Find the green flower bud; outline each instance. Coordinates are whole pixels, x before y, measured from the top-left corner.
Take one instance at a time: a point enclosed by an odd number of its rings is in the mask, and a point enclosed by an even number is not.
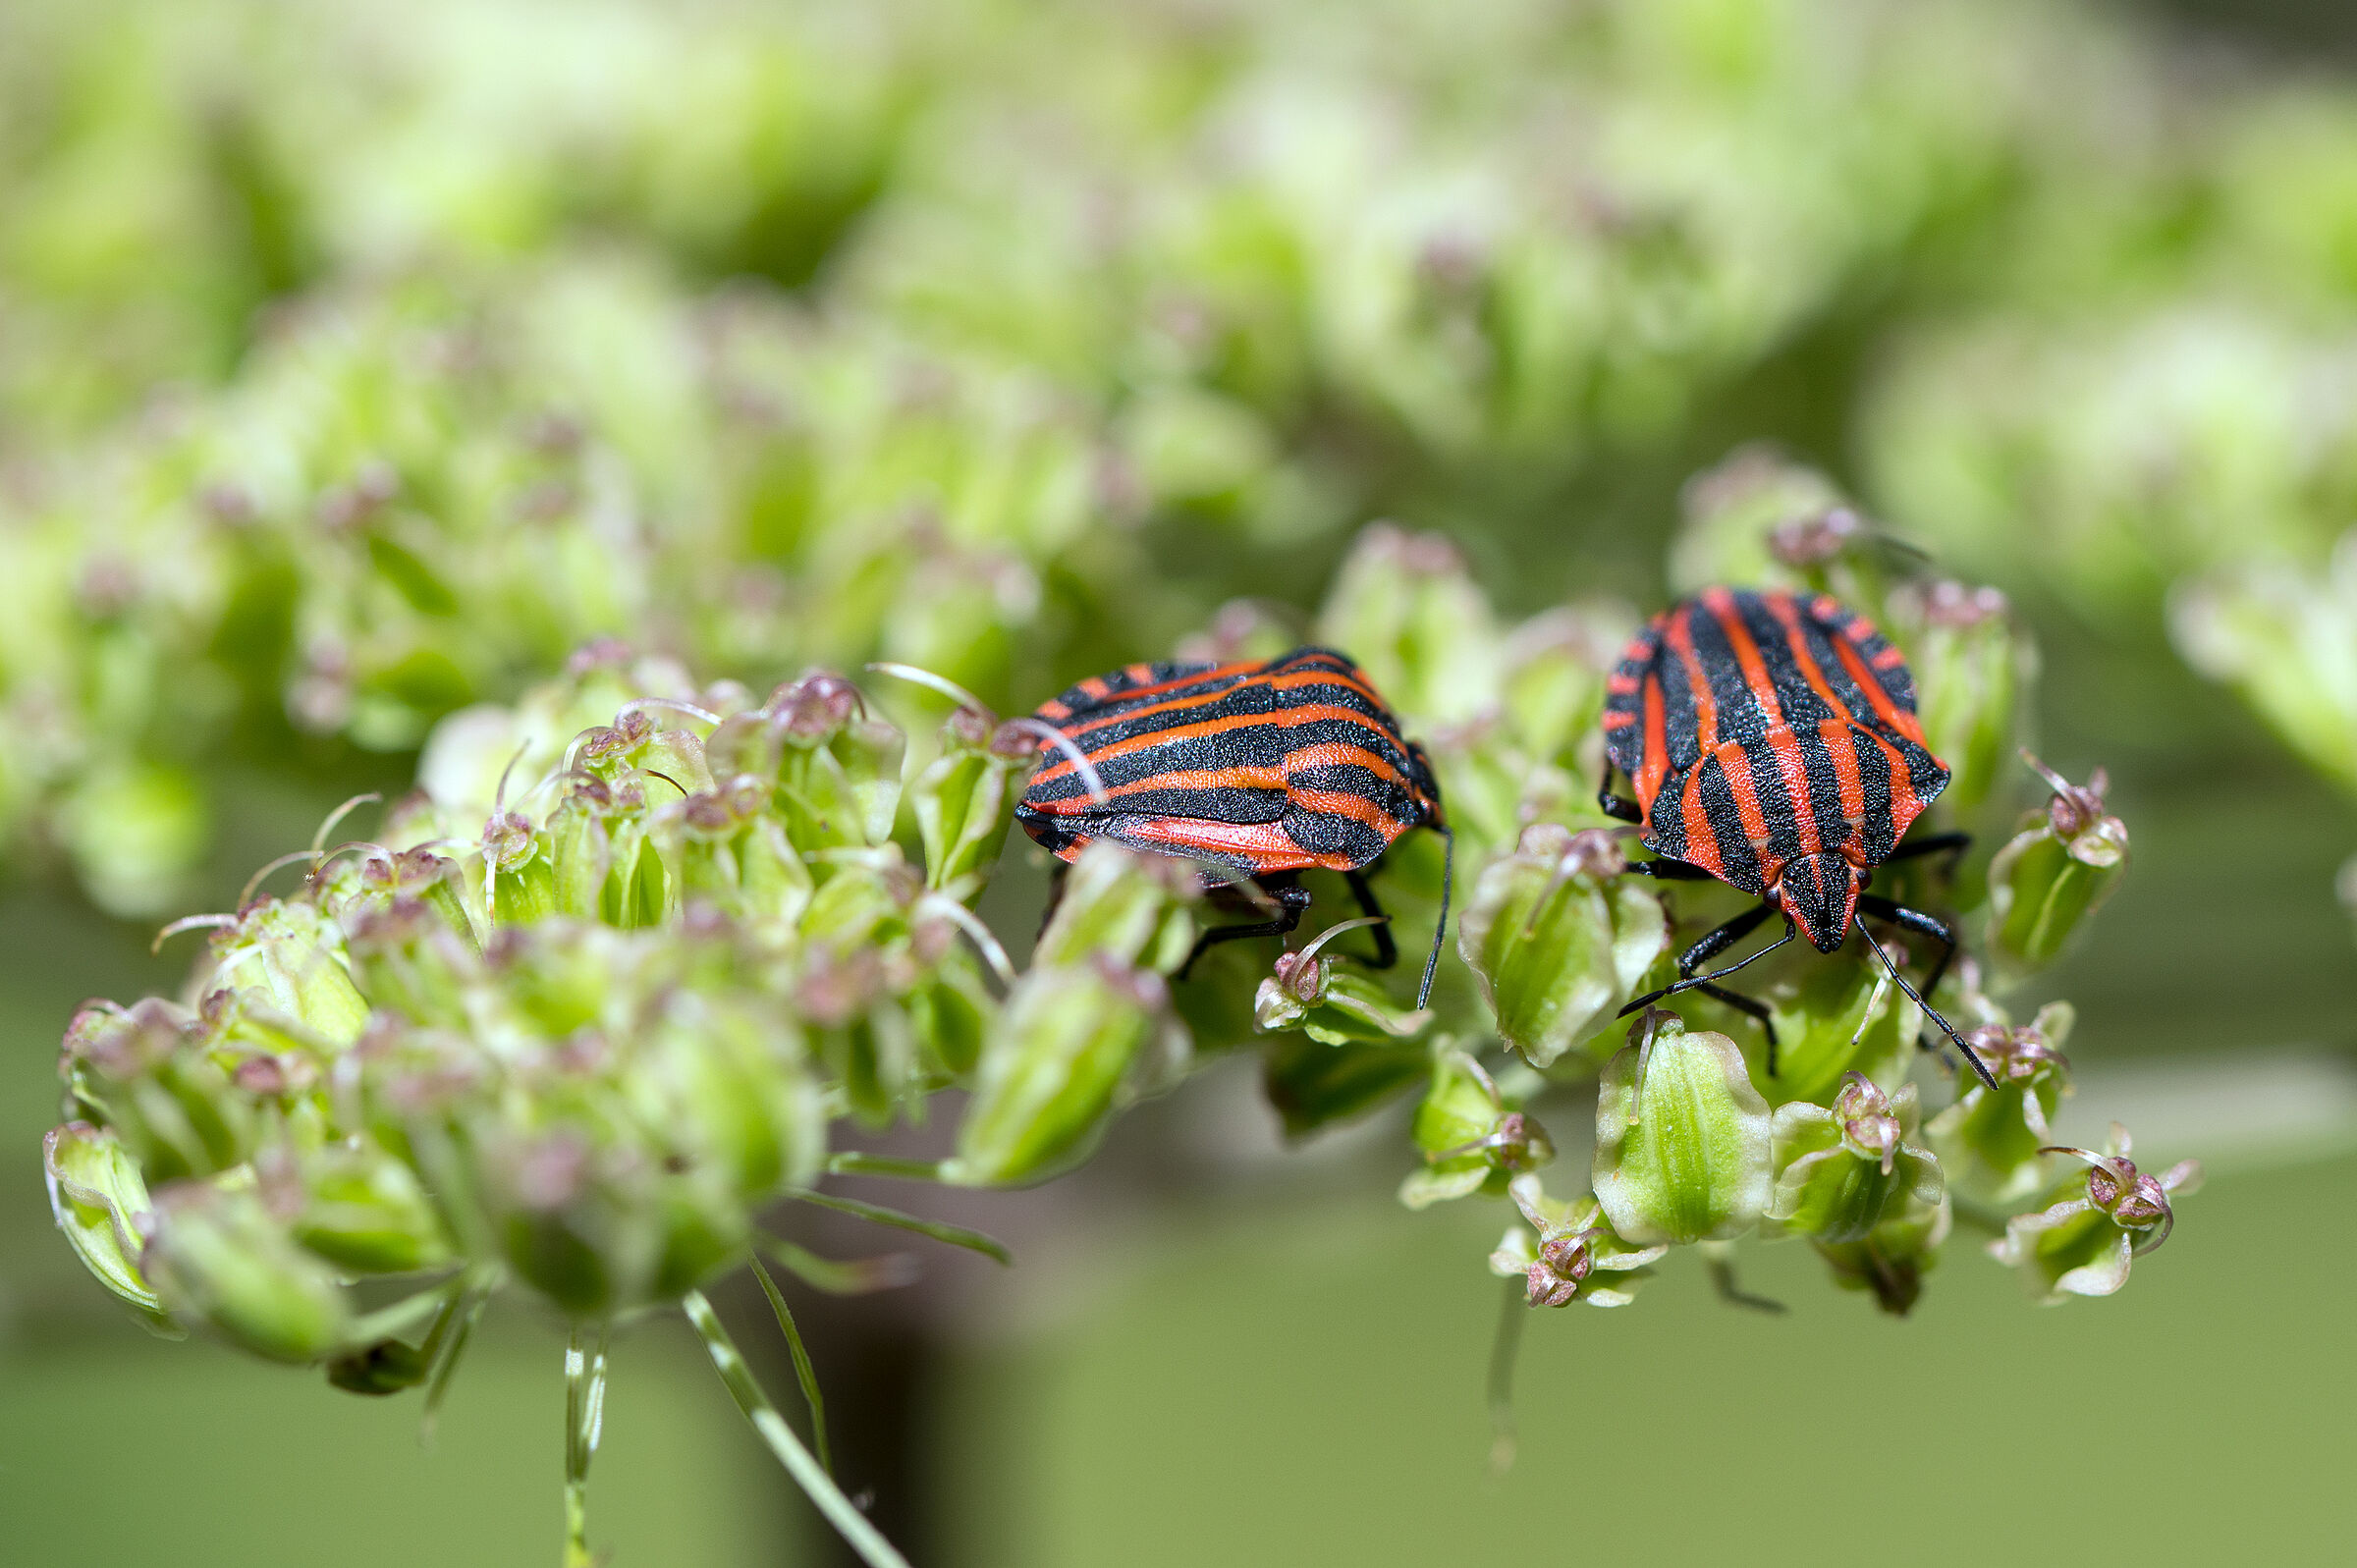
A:
[[[1741,1054],[1726,1035],[1688,1032],[1675,1016],[1648,1008],[1630,1031],[1630,1043],[1607,1063],[1599,1087],[1593,1187],[1616,1232],[1641,1245],[1733,1238],[1757,1223],[1770,1199],[1773,1179],[1771,1117],[1766,1103],[1748,1078]]]
[[[979,970],[970,962],[953,957],[937,965],[904,1000],[911,1030],[940,1072],[951,1079],[964,1079],[977,1065],[998,1003],[988,991]]]
[[[1038,758],[1038,739],[1017,727],[993,727],[987,716],[961,706],[943,726],[943,753],[909,785],[908,796],[925,850],[928,887],[965,902],[978,893],[1007,838],[1022,781]]]
[[[897,843],[874,848],[838,851],[823,856],[830,873],[817,887],[800,920],[801,933],[811,943],[840,952],[862,946],[879,946],[906,935],[913,906],[924,889],[917,872],[905,862]]]
[[[137,1261],[142,1244],[141,1230],[152,1206],[137,1163],[111,1132],[77,1120],[51,1130],[43,1142],[44,1171],[51,1208],[57,1224],[90,1272],[113,1293],[138,1310],[150,1325],[166,1331],[172,1327],[160,1299],[139,1271]]]
[[[1578,1302],[1601,1309],[1630,1304],[1637,1288],[1653,1275],[1649,1266],[1667,1252],[1667,1245],[1634,1246],[1620,1237],[1609,1223],[1597,1199],[1586,1196],[1573,1200],[1549,1200],[1536,1174],[1522,1174],[1512,1179],[1508,1192],[1529,1224],[1510,1226],[1488,1262],[1494,1274],[1525,1278],[1529,1306],[1562,1307]]]
[[[1497,1085],[1473,1057],[1451,1047],[1435,1053],[1431,1083],[1414,1118],[1413,1139],[1426,1160],[1426,1168],[1410,1173],[1399,1189],[1400,1202],[1412,1211],[1503,1184],[1515,1174],[1536,1169],[1553,1161],[1555,1150],[1543,1128],[1523,1111],[1506,1109]]]
[[[327,1362],[327,1379],[333,1387],[367,1396],[388,1396],[424,1383],[432,1372],[432,1364],[421,1349],[398,1339],[388,1339]]]
[[[1716,467],[1689,480],[1681,494],[1682,518],[1670,552],[1672,586],[1682,595],[1727,582],[1831,592],[1852,604],[1881,605],[1885,579],[1877,562],[1876,532],[1825,474],[1789,460],[1768,446],[1742,447]]]
[[[1922,1217],[1937,1211],[1946,1193],[1937,1159],[1911,1141],[1921,1120],[1915,1087],[1910,1083],[1889,1098],[1862,1074],[1851,1071],[1829,1108],[1797,1101],[1779,1108],[1773,1122],[1776,1186],[1765,1217],[1787,1230],[1836,1244],[1863,1241],[1893,1209]]]
[[[1299,1035],[1287,1035],[1269,1044],[1263,1058],[1263,1091],[1270,1105],[1279,1113],[1287,1138],[1301,1138],[1322,1128],[1371,1112],[1427,1076],[1427,1054],[1417,1047],[1326,1045]]]
[[[288,1192],[292,1239],[347,1273],[399,1273],[439,1267],[451,1259],[452,1248],[433,1204],[411,1170],[380,1148],[356,1138],[338,1142],[296,1160],[282,1149],[257,1157],[257,1171],[266,1190]]]
[[[1668,945],[1669,932],[1658,897],[1645,883],[1618,876],[1625,864],[1616,838],[1606,830],[1573,831],[1543,822],[1525,830],[1514,852],[1484,867],[1459,923],[1457,945],[1495,1013],[1500,1036],[1542,1070],[1606,1029]]]
[[[889,839],[899,801],[904,738],[891,725],[854,716],[860,702],[856,690],[839,676],[819,674],[778,689],[767,708],[780,742],[777,785],[790,838],[802,851],[850,845],[880,845]],[[740,763],[728,772],[753,772]]]
[[[1137,854],[1102,838],[1090,844],[1065,876],[1060,897],[1032,954],[1034,965],[1070,966],[1097,954],[1168,974],[1183,962],[1195,940],[1195,922],[1187,907],[1199,893],[1200,873],[1189,863],[1167,856]]]
[[[550,913],[573,919],[596,919],[600,916],[604,889],[613,870],[613,849],[600,797],[611,800],[606,784],[592,776],[584,776],[572,784],[551,813],[543,831],[542,847],[548,870],[547,899]]]
[[[329,1048],[346,1048],[358,1038],[370,1010],[348,970],[342,931],[316,904],[303,899],[264,899],[248,906],[233,925],[215,934],[210,947],[211,984],[238,989],[248,1002],[260,1004]]]
[[[1471,580],[1454,546],[1439,534],[1410,534],[1387,522],[1363,529],[1341,568],[1317,624],[1317,641],[1347,650],[1399,713],[1424,722],[1468,720],[1495,700],[1500,650],[1488,599]]]
[[[621,1070],[620,1092],[630,1102],[638,1124],[655,1130],[667,1146],[666,1163],[707,1166],[722,1174],[733,1194],[747,1202],[816,1179],[826,1149],[826,1107],[806,1067],[804,1042],[784,1012],[684,987],[665,996],[648,1037],[637,1045]]]
[[[1532,756],[1549,760],[1561,768],[1571,768],[1577,746],[1597,728],[1605,696],[1605,681],[1630,629],[1626,613],[1600,607],[1560,608],[1543,613],[1518,626],[1507,638],[1502,655],[1504,711],[1520,744]]]
[[[240,1347],[266,1359],[295,1364],[313,1363],[341,1346],[352,1325],[351,1312],[330,1265],[298,1247],[252,1186],[234,1187],[185,1180],[158,1188],[139,1266],[167,1310],[180,1320],[203,1322]]]
[[[2238,688],[2248,704],[2315,769],[2346,789],[2357,790],[2357,528],[2340,535],[2325,571],[2262,559],[2209,580],[2184,584],[2170,597],[2170,627],[2174,642],[2195,670]]]
[[[1926,1209],[1909,1202],[1886,1210],[1886,1217],[1865,1238],[1843,1242],[1812,1237],[1812,1247],[1826,1263],[1836,1286],[1873,1294],[1880,1309],[1894,1316],[1906,1316],[1920,1296],[1924,1274],[1936,1265],[1950,1224],[1950,1208],[1945,1201]]]
[[[1942,579],[1919,588],[1909,585],[1893,593],[1893,621],[1909,629],[1905,640],[1919,697],[1918,713],[1930,749],[1947,765],[1950,776],[1941,803],[1951,811],[1967,812],[1990,797],[2014,751],[2017,706],[2036,660],[2024,635],[2014,628],[2004,596],[1996,590]]]
[[[1999,1084],[1995,1091],[1976,1081],[1927,1128],[1928,1141],[1938,1152],[1950,1180],[1963,1190],[1996,1202],[2008,1202],[2038,1188],[2044,1172],[2043,1149],[2051,1140],[2051,1124],[2061,1100],[2070,1094],[2069,1062],[2062,1051],[2074,1017],[2068,1003],[2055,1002],[2043,1007],[2031,1025],[2016,1027],[1994,1023],[1973,1031],[1966,1037]]]
[[[2172,1195],[2197,1191],[2203,1174],[2198,1162],[2185,1160],[2158,1176],[2139,1171],[2130,1156],[2131,1144],[2125,1129],[2113,1122],[2108,1149],[2101,1155],[2082,1149],[2054,1149],[2087,1162],[2085,1177],[2069,1179],[2050,1195],[2047,1208],[2011,1218],[2003,1237],[1992,1243],[1989,1251],[2001,1264],[2021,1269],[2041,1304],[2057,1304],[2073,1296],[2105,1296],[2124,1286],[2134,1259],[2160,1248],[2173,1229]]]
[[[1381,923],[1372,918],[1347,921],[1329,928],[1300,950],[1279,954],[1274,975],[1262,981],[1255,995],[1255,1026],[1263,1033],[1298,1029],[1320,1044],[1335,1046],[1408,1038],[1418,1032],[1433,1018],[1431,1011],[1399,1007],[1380,985],[1362,974],[1340,969],[1338,959],[1320,957],[1320,949],[1339,934]]]
[[[2073,786],[2033,759],[2027,759],[2056,789],[2047,809],[1999,851],[1990,866],[1991,939],[1999,956],[2017,970],[2034,971],[2051,963],[2063,949],[2083,919],[2108,897],[2126,868],[2129,845],[2124,824],[2104,812],[2105,772],[2098,768],[2087,786]]]
[[[82,885],[99,906],[118,916],[146,916],[169,906],[201,861],[210,838],[209,811],[200,785],[185,769],[157,763],[128,762],[119,766],[91,768],[59,810],[58,830]]]
[[[1053,1174],[1085,1154],[1118,1105],[1135,1089],[1138,1076],[1168,1077],[1184,1054],[1187,1043],[1168,1011],[1167,988],[1158,973],[1105,959],[1085,964],[1031,968],[1009,995],[984,1049],[975,1088],[959,1128],[957,1154],[944,1170],[946,1178],[972,1185],[1009,1185]]]
[[[436,900],[396,896],[376,907],[364,907],[345,918],[349,959],[357,980],[376,1006],[415,1023],[465,1029],[469,1023],[471,994],[482,978],[482,957],[470,930],[455,924]]]
[[[202,1048],[203,1025],[184,1008],[151,997],[126,1010],[104,1002],[86,1005],[68,1026],[60,1065],[77,1103],[114,1129],[145,1174],[157,1180],[208,1175],[241,1164],[250,1152],[255,1122],[252,1097],[235,1087],[228,1068]]]

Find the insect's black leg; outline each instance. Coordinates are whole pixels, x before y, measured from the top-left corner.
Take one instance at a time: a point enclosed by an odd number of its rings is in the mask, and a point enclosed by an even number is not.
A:
[[[1698,866],[1672,859],[1657,858],[1650,860],[1629,862],[1625,869],[1627,873],[1668,881],[1715,881],[1713,874]]]
[[[1675,994],[1704,987],[1744,967],[1793,940],[1797,931],[1792,921],[1786,917],[1784,936],[1733,963],[1706,975],[1681,978],[1677,983],[1630,1000],[1616,1016],[1624,1016]],[[1764,905],[1734,918],[1697,942],[1680,959],[1681,970],[1690,962],[1697,964],[1744,936],[1767,916],[1768,908]]]
[[[1763,903],[1733,917],[1696,941],[1679,957],[1677,966],[1680,979],[1690,977],[1702,964],[1749,935],[1772,913],[1771,907]]]
[[[1035,938],[1035,944],[1044,934],[1063,901],[1070,868],[1068,862],[1058,859],[1053,862],[1050,875],[1050,890]]]
[[[1769,1076],[1774,1077],[1779,1074],[1778,1056],[1779,1041],[1769,1008],[1761,1001],[1713,984],[1702,984],[1695,989],[1755,1019],[1762,1027],[1767,1048],[1766,1063]]]
[[[1938,918],[1869,892],[1860,896],[1858,906],[1861,912],[1892,923],[1904,930],[1928,937],[1941,944],[1941,950],[1929,971],[1921,992],[1928,998],[1934,995],[1954,957],[1958,943],[1953,927]],[[1922,1050],[1937,1050],[1938,1039],[1928,1032],[1918,1040]]]
[[[1903,842],[1885,858],[1885,864],[1945,852],[1951,855],[1946,871],[1952,876],[1957,862],[1972,842],[1972,835],[1961,831],[1936,834]]]
[[[1274,935],[1288,935],[1294,931],[1312,900],[1309,891],[1292,883],[1264,889],[1282,908],[1280,915],[1265,921],[1215,928],[1202,933],[1184,962],[1180,965],[1174,978],[1184,981],[1196,960],[1210,947],[1223,942]]]
[[[1379,903],[1363,871],[1353,870],[1344,873],[1345,879],[1364,915],[1385,922],[1370,928],[1376,947],[1375,956],[1367,961],[1375,969],[1389,969],[1397,963],[1398,951],[1386,913]]]
[[[1642,814],[1636,803],[1612,792],[1610,786],[1615,770],[1609,761],[1605,766],[1597,797],[1598,806],[1606,815],[1627,823],[1642,824]]]

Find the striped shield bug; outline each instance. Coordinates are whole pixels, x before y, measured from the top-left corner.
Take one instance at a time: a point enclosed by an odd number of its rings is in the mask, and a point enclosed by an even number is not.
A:
[[[1665,880],[1717,880],[1763,900],[1700,938],[1679,956],[1677,983],[1631,1001],[1624,1013],[1685,991],[1699,990],[1756,1018],[1766,1030],[1774,1073],[1776,1035],[1766,1005],[1720,986],[1722,979],[1799,936],[1830,954],[1856,929],[1895,982],[1987,1082],[1989,1069],[1948,1021],[1922,999],[1937,988],[1955,952],[1956,934],[1945,921],[1867,891],[1877,869],[1888,862],[1966,847],[1968,836],[1940,833],[1902,843],[1907,829],[1946,786],[1949,771],[1929,750],[1915,712],[1914,680],[1901,653],[1863,617],[1828,595],[1708,588],[1656,617],[1630,643],[1610,681],[1603,722],[1609,762],[1599,803],[1609,814],[1643,826],[1643,843],[1661,857],[1628,869]],[[1862,922],[1869,915],[1934,941],[1941,948],[1919,993]],[[1744,939],[1773,913],[1783,917],[1784,936],[1732,964],[1699,975],[1701,966]],[[1634,802],[1611,793],[1614,769],[1633,782]]]
[[[1068,744],[1043,744],[1043,760],[1014,814],[1035,840],[1068,863],[1099,837],[1143,851],[1200,862],[1207,888],[1235,890],[1271,918],[1206,930],[1186,962],[1225,940],[1291,933],[1312,899],[1298,876],[1311,868],[1340,872],[1368,917],[1386,919],[1367,880],[1367,869],[1411,827],[1432,827],[1447,842],[1441,911],[1416,1000],[1421,1008],[1429,995],[1446,929],[1453,842],[1429,761],[1349,659],[1332,650],[1306,646],[1265,663],[1157,662],[1086,678],[1035,711]],[[1387,924],[1376,924],[1376,967],[1389,967],[1398,956]]]

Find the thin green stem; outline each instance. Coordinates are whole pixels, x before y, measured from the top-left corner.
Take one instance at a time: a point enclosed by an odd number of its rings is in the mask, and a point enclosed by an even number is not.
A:
[[[871,1524],[795,1436],[768,1399],[705,1296],[692,1290],[683,1300],[684,1311],[702,1338],[721,1378],[739,1407],[799,1487],[870,1568],[908,1568],[907,1562]]]
[[[567,1406],[565,1509],[567,1532],[563,1568],[594,1568],[595,1559],[588,1546],[586,1497],[588,1472],[600,1439],[607,1366],[606,1330],[603,1325],[597,1326],[594,1346],[587,1343],[585,1325],[575,1325],[566,1355]]]
[[[810,1190],[797,1190],[791,1195],[793,1199],[878,1223],[918,1233],[943,1242],[976,1251],[1006,1266],[1013,1263],[1012,1255],[1002,1243],[982,1232],[943,1221],[928,1219],[883,1206]]]
[[[823,1396],[815,1376],[815,1370],[792,1314],[775,1281],[756,1255],[750,1259],[752,1269],[785,1336],[811,1418],[813,1443],[821,1466],[832,1475],[832,1463],[826,1429]]]
[[[909,1254],[898,1253],[868,1259],[840,1261],[823,1258],[794,1243],[765,1233],[757,1233],[757,1244],[791,1272],[815,1288],[834,1295],[861,1295],[911,1284],[918,1276],[917,1261]]]
[[[941,1180],[941,1162],[915,1161],[853,1151],[841,1151],[829,1156],[826,1166],[827,1173],[868,1175],[936,1182]]]
[[[447,1319],[437,1324],[423,1348],[431,1369],[425,1394],[419,1433],[420,1444],[431,1446],[439,1412],[473,1329],[493,1292],[496,1276],[477,1271],[470,1274],[464,1292]]]
[[[1490,1464],[1492,1476],[1502,1477],[1513,1466],[1518,1443],[1513,1402],[1513,1382],[1523,1329],[1531,1309],[1526,1302],[1526,1282],[1521,1276],[1507,1278],[1501,1313],[1493,1341],[1487,1376],[1487,1400],[1493,1431]]]

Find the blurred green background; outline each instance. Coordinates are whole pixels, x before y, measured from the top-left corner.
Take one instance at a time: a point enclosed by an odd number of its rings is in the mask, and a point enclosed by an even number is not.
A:
[[[605,633],[753,682],[877,655],[940,668],[1013,710],[1114,661],[1160,655],[1240,594],[1301,616],[1358,525],[1381,515],[1452,535],[1506,612],[1604,595],[1652,604],[1688,479],[1763,440],[1819,468],[1949,569],[2002,586],[2042,644],[2041,749],[2072,775],[2107,764],[2137,865],[2084,946],[2045,984],[2079,1006],[2080,1108],[2117,1103],[2156,1154],[2213,1162],[2175,1239],[2120,1298],[2034,1312],[2013,1279],[1960,1247],[1905,1323],[1813,1288],[1799,1248],[1747,1254],[1746,1284],[1797,1304],[1781,1319],[1731,1312],[1677,1270],[1629,1313],[1548,1315],[1528,1325],[1518,1466],[1492,1482],[1481,1381],[1498,1304],[1479,1221],[1389,1202],[1407,1156],[1389,1125],[1288,1152],[1229,1067],[1133,1115],[1089,1171],[976,1212],[1017,1246],[1012,1276],[953,1266],[900,1298],[812,1311],[846,1422],[870,1422],[878,1508],[920,1564],[1425,1562],[1495,1551],[1823,1563],[2115,1552],[2125,1561],[2333,1560],[2357,1523],[2348,1338],[2354,954],[2335,887],[2357,821],[2357,25],[2335,4],[1895,4],[1828,0],[1240,6],[326,4],[18,0],[0,11],[0,1534],[12,1563],[511,1563],[554,1548],[562,1420],[556,1327],[496,1314],[427,1450],[411,1402],[366,1403],[205,1346],[158,1344],[115,1310],[49,1229],[36,1146],[56,1113],[55,1040],[77,1001],[173,988],[187,950],[147,951],[162,917],[218,906],[353,790],[405,787],[434,719],[517,689]],[[674,1325],[622,1342],[594,1485],[599,1534],[623,1564],[833,1560]]]

